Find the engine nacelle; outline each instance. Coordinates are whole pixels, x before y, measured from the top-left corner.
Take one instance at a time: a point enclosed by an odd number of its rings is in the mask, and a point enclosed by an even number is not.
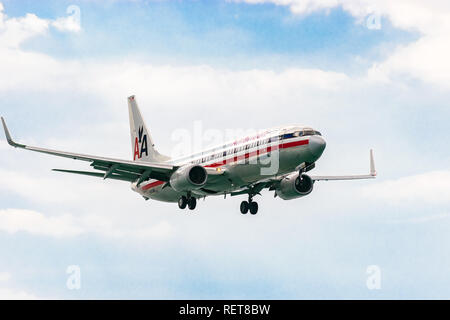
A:
[[[197,165],[188,165],[179,168],[174,172],[170,178],[170,184],[172,188],[176,191],[180,192],[193,190],[198,189],[202,187],[206,184],[207,178],[207,173],[204,167]]]
[[[300,177],[298,173],[287,176],[281,180],[279,186],[276,190],[276,194],[281,198],[285,200],[295,199],[300,197],[305,196],[312,192],[313,188],[313,181],[308,175],[304,174]]]

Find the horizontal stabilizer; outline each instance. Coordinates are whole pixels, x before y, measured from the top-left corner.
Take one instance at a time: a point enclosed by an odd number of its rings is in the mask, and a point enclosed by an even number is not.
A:
[[[52,169],[52,171],[70,173],[75,174],[92,176],[104,178],[105,174],[100,172],[80,171],[71,170],[57,169]],[[108,176],[108,179],[127,181],[131,182],[135,180],[134,178],[131,178],[116,174],[112,174]]]

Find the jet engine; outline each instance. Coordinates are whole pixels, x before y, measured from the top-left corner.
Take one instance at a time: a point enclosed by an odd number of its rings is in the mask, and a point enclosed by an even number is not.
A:
[[[281,198],[285,200],[295,199],[300,197],[305,196],[312,192],[313,188],[313,180],[309,176],[305,174],[299,175],[299,173],[295,173],[286,177],[281,180],[279,185],[276,190],[276,194]]]
[[[206,184],[207,178],[207,173],[204,167],[197,165],[188,165],[179,168],[171,175],[170,180],[170,184],[172,188],[176,191],[180,192],[193,190],[198,189],[202,187]]]

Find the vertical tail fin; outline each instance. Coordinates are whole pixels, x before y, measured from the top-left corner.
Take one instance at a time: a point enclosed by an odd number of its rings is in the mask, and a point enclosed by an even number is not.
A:
[[[133,96],[128,97],[128,105],[129,113],[130,127],[132,150],[132,157],[134,161],[162,162],[166,161],[170,159],[170,157],[160,154],[154,147],[154,143],[149,131],[148,131],[136,102],[134,94]]]

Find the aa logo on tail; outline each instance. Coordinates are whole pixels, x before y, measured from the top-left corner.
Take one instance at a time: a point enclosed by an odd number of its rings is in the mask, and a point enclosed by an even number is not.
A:
[[[136,156],[139,160],[140,159],[145,151],[145,156],[148,156],[147,139],[147,135],[142,133],[144,133],[144,131],[143,126],[140,126],[138,132],[138,137],[135,138],[134,151],[134,160],[136,160]]]

